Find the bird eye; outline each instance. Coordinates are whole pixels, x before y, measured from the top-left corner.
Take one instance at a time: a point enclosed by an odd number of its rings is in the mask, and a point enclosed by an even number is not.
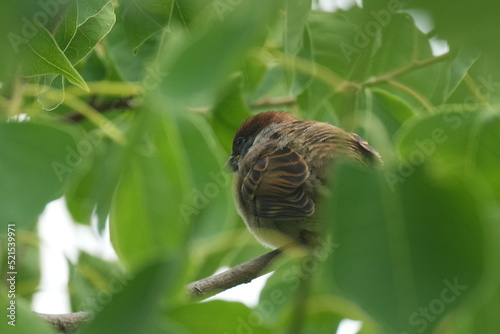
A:
[[[242,137],[238,137],[235,142],[234,145],[236,147],[237,147],[241,146],[244,142],[244,138]]]

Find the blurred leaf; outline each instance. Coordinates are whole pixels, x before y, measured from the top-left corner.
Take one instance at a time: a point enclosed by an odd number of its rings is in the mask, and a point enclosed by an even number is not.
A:
[[[16,280],[16,295],[22,298],[30,302],[34,294],[38,291],[41,278],[41,270],[40,251],[38,243],[38,236],[34,233],[30,231],[16,231],[16,263],[17,267],[16,269],[17,273]]]
[[[211,100],[210,96],[219,88],[225,77],[238,63],[239,59],[243,58],[250,48],[260,45],[263,41],[267,27],[272,23],[277,14],[279,1],[258,0],[253,2],[243,1],[224,16],[224,20],[213,23],[204,33],[184,44],[175,59],[169,59],[167,70],[170,74],[163,84],[163,90],[169,98],[182,103],[189,101],[192,106],[197,106],[205,104]]]
[[[118,263],[106,261],[81,251],[76,264],[69,263],[70,267],[70,278],[68,286],[72,306],[72,310],[86,310],[90,309],[94,312],[100,311],[104,305],[110,302],[113,295],[123,290],[133,276],[125,272]]]
[[[246,333],[272,333],[262,325],[265,315],[257,310],[253,310],[240,303],[221,301],[211,301],[195,304],[191,304],[173,309],[167,313],[168,319],[187,332],[192,334],[201,333],[227,333],[231,332]],[[196,321],[193,321],[193,314],[197,315]]]
[[[62,75],[74,84],[84,89],[88,89],[87,85],[83,79],[63,53],[52,36],[44,27],[38,26],[36,35],[32,38],[26,40],[26,44],[23,44],[20,50],[22,54],[24,62],[24,66],[23,69],[26,76],[40,75],[50,73]]]
[[[232,143],[235,132],[245,119],[251,116],[251,114],[243,98],[241,90],[241,78],[239,77],[230,81],[211,111],[209,117],[210,123],[213,129],[214,133],[225,150],[228,158],[232,147]]]
[[[436,175],[458,175],[466,179],[471,180],[473,184],[478,182],[491,188],[491,194],[495,195],[496,200],[500,202],[500,194],[495,190],[500,189],[500,178],[495,167],[500,164],[500,151],[494,146],[500,139],[500,119],[495,113],[485,111],[481,112],[445,112],[422,118],[408,123],[401,129],[397,141],[400,152],[406,163],[406,167],[411,169],[429,159],[433,164],[433,170]]]
[[[217,141],[206,119],[198,115],[188,114],[178,117],[178,125],[184,152],[188,152],[186,168],[190,167],[193,183],[193,187],[187,199],[181,204],[180,209],[184,223],[191,225],[191,237],[195,239],[214,236],[224,231],[228,220],[234,220],[234,213],[231,192],[231,175],[225,168],[226,156]]]
[[[56,332],[50,325],[43,320],[31,310],[29,303],[22,298],[17,298],[15,301],[15,321],[10,325],[11,318],[9,316],[10,310],[7,308],[12,306],[8,303],[14,299],[6,299],[7,291],[2,288],[0,291],[2,295],[0,298],[0,303],[5,315],[0,323],[0,331],[5,334],[30,333],[51,334],[55,334]]]
[[[242,72],[243,78],[242,87],[244,94],[246,98],[249,102],[253,102],[259,97],[255,97],[254,94],[257,88],[266,72],[266,66],[261,62],[253,58],[249,58],[244,61],[242,68]]]
[[[180,255],[176,260],[169,260],[153,264],[146,267],[137,272],[135,276],[126,283],[122,290],[113,294],[109,293],[107,303],[97,300],[102,311],[95,313],[96,308],[89,310],[93,320],[81,329],[81,333],[149,333],[159,308],[158,304],[162,296],[169,295],[170,297],[173,289],[178,286],[176,282],[179,280],[182,259]]]
[[[57,30],[54,35],[54,37],[57,43],[62,50],[65,50],[74,37],[77,31],[78,25],[78,5],[77,1],[74,1],[73,5],[69,8],[67,13],[64,17]]]
[[[303,32],[309,12],[311,8],[311,0],[300,0],[296,1],[290,0],[286,0],[284,3],[285,10],[284,33],[284,47],[285,53],[294,54],[300,49]]]
[[[386,26],[380,30],[381,36],[381,45],[377,49],[374,56],[373,63],[371,71],[374,75],[381,74],[403,67],[414,61],[426,59],[432,56],[432,52],[429,40],[424,33],[419,30],[415,24],[411,16],[407,14],[389,14]],[[366,38],[371,38],[367,34]]]
[[[494,145],[500,138],[500,120],[497,114],[488,111],[470,112],[455,112],[449,111],[425,117],[408,123],[402,130],[398,137],[398,146],[403,159],[407,161],[406,165],[410,167],[412,161],[428,160],[436,177],[455,175],[468,181],[467,187],[480,195],[477,200],[483,207],[482,214],[490,223],[486,225],[487,229],[484,233],[485,238],[482,247],[487,255],[485,273],[480,287],[471,298],[469,302],[448,318],[439,328],[439,333],[455,333],[490,332],[498,323],[498,318],[494,315],[499,308],[498,287],[500,275],[497,264],[499,260],[498,240],[500,233],[498,224],[499,218],[498,210],[500,182],[495,166],[500,165],[500,153]],[[463,206],[462,202],[457,202],[457,206]]]
[[[115,16],[112,3],[108,2],[100,11],[89,17],[83,23],[79,25],[71,41],[64,50],[65,55],[72,64],[75,64],[86,56],[99,42],[103,38],[109,33],[115,22]]]
[[[64,88],[64,79],[62,76],[54,74],[47,74],[36,77],[37,84],[41,89],[37,96],[37,100],[42,104],[44,110],[50,111],[55,109],[63,103],[65,95]],[[56,100],[54,97],[53,90],[58,90],[62,93],[58,95],[59,99]]]
[[[495,19],[500,15],[500,5],[498,2],[485,0],[473,1],[461,1],[460,6],[456,6],[456,2],[448,0],[438,2],[429,0],[415,1],[404,0],[404,3],[407,8],[415,8],[421,10],[424,15],[429,15],[435,28],[435,32],[438,37],[448,40],[453,47],[472,46],[482,50],[491,58],[497,58],[500,54],[500,44],[497,37],[500,33],[500,26],[495,23]]]
[[[366,92],[366,99],[370,99],[371,110],[380,120],[391,137],[398,131],[405,121],[409,120],[415,113],[405,102],[405,101],[397,96],[382,90],[372,90]]]
[[[175,117],[171,114],[150,111],[141,121],[140,125],[137,129],[137,142],[133,143],[125,157],[125,166],[120,182],[116,191],[111,214],[111,235],[114,247],[121,259],[131,268],[135,268],[156,258],[161,257],[183,247],[189,230],[189,221],[185,221],[182,209],[182,204],[186,200],[188,188],[191,182],[190,173],[182,147]],[[162,100],[153,97],[149,105],[150,110],[162,110]],[[145,133],[142,129],[149,129]]]
[[[89,160],[89,167],[85,169],[80,169],[73,177],[70,183],[65,197],[68,208],[74,220],[79,223],[90,224],[91,218],[95,213],[98,217],[98,226],[101,231],[104,229],[104,223],[108,217],[113,194],[121,172],[121,165],[120,154],[122,154],[122,148],[116,145],[103,141],[103,135],[96,129],[91,129],[90,131],[82,130],[83,137],[82,140],[91,144],[93,148],[92,154],[85,158]]]
[[[333,191],[335,195],[329,210],[329,218],[336,223],[331,226],[335,244],[339,244],[331,260],[332,277],[337,293],[355,302],[382,325],[385,333],[397,333],[401,331],[431,333],[440,320],[464,302],[478,284],[484,269],[483,238],[482,219],[475,200],[462,180],[452,177],[435,177],[421,167],[417,168],[400,184],[394,183],[393,171],[379,172],[367,172],[346,166],[336,171],[336,183]],[[425,312],[430,312],[432,318],[426,317]]]
[[[16,60],[19,56],[19,51],[18,47],[20,42],[22,21],[20,19],[23,15],[21,3],[20,1],[13,2],[7,1],[0,1],[0,12],[5,13],[9,13],[9,15],[4,15],[0,23],[0,48],[3,52],[0,52],[0,62],[3,66],[0,66],[0,82],[3,83],[0,91],[4,96],[5,87],[5,83],[7,83],[11,77],[16,64]]]
[[[58,127],[25,122],[23,123],[0,123],[0,154],[2,158],[0,164],[0,174],[10,176],[2,178],[0,185],[0,202],[1,222],[17,222],[21,228],[29,221],[37,217],[43,210],[46,204],[62,195],[68,178],[81,162],[81,157],[72,135]]]
[[[125,34],[134,52],[154,33],[161,29],[165,28],[170,19],[175,1],[171,0],[150,0],[144,1],[124,0],[120,0],[120,15],[124,24]]]
[[[99,13],[106,5],[112,2],[109,0],[76,0],[78,5],[78,26],[82,25],[85,21]]]
[[[162,35],[157,33],[145,40],[140,48],[134,50],[127,41],[126,32],[126,24],[119,15],[117,21],[112,30],[106,39],[106,47],[108,54],[110,63],[108,64],[111,68],[109,79],[114,80],[118,79],[132,82],[136,81],[141,83],[144,87],[145,91],[149,91],[153,90],[160,85],[167,73],[161,70],[154,62],[162,39]],[[112,75],[116,71],[118,78]]]

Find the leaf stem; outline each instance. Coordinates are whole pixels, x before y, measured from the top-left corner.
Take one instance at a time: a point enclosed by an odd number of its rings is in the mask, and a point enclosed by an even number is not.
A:
[[[364,83],[364,86],[371,86],[390,81],[397,77],[412,71],[429,65],[447,59],[449,56],[449,52],[438,56],[431,57],[420,61],[415,61],[410,64],[389,72],[375,77]]]
[[[434,113],[435,109],[433,105],[424,97],[414,90],[407,86],[403,84],[396,81],[390,80],[386,82],[392,86],[408,93],[411,95],[421,103],[430,113]]]

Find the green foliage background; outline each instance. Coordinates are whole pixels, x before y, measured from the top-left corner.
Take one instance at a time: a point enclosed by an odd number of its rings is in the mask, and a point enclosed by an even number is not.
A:
[[[500,327],[500,175],[499,60],[500,54],[500,4],[493,1],[376,0],[332,12],[311,9],[315,2],[310,0],[147,0],[143,1],[121,0],[1,1],[0,106],[0,224],[17,223],[17,328],[8,327],[4,315],[0,325],[2,332],[53,332],[28,308],[40,277],[36,220],[48,202],[63,196],[75,222],[88,225],[95,214],[101,232],[109,216],[111,237],[121,263],[108,263],[82,252],[77,263],[72,263],[69,287],[74,312],[83,307],[95,316],[82,333],[334,333],[343,317],[364,321],[360,333],[496,333]],[[381,152],[386,165],[381,170],[367,171],[348,166],[337,167],[324,225],[333,238],[326,239],[323,253],[310,255],[305,260],[291,256],[281,260],[265,287],[255,308],[232,302],[216,301],[195,304],[184,295],[186,283],[208,276],[222,266],[233,266],[266,252],[250,237],[234,208],[231,195],[231,177],[224,169],[234,132],[243,119],[262,110],[287,110],[299,118],[325,121],[359,133]],[[435,38],[448,41],[449,52],[434,56],[430,42]],[[0,252],[2,273],[7,272],[6,229],[2,227]],[[409,13],[429,19],[434,27],[422,33]],[[8,302],[6,280],[2,281],[0,297],[3,313]]]

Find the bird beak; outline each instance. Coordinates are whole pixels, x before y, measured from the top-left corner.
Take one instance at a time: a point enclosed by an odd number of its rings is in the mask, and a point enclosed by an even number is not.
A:
[[[230,170],[232,172],[236,172],[238,169],[239,154],[238,156],[231,155],[226,163],[226,168]]]

